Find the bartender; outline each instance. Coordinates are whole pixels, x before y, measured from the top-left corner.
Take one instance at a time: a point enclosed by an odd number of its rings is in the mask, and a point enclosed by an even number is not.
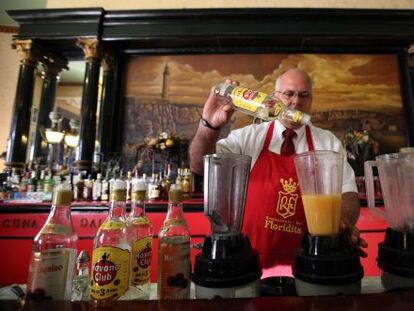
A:
[[[203,156],[207,154],[220,153],[233,153],[249,155],[252,159],[243,225],[243,232],[249,237],[253,247],[259,251],[263,270],[263,277],[274,275],[291,275],[291,265],[300,246],[301,239],[307,229],[303,205],[300,195],[294,161],[295,153],[317,150],[330,150],[344,154],[344,149],[339,139],[331,132],[312,125],[303,126],[287,120],[279,120],[254,124],[232,131],[227,138],[218,140],[221,128],[229,122],[234,111],[231,105],[216,97],[213,88],[204,106],[200,124],[189,147],[190,165],[193,172],[203,174]],[[308,74],[297,68],[292,68],[280,75],[276,81],[274,94],[288,107],[310,113],[312,105],[312,83]],[[342,187],[341,229],[347,232],[352,243],[359,247],[361,256],[366,257],[366,253],[361,248],[366,248],[367,244],[361,237],[355,225],[359,216],[359,203],[354,173],[344,155],[344,163]]]

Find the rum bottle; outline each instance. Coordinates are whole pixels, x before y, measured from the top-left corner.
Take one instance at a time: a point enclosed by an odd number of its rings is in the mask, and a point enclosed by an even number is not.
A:
[[[73,279],[72,289],[71,300],[74,301],[88,300],[90,292],[90,283],[89,268],[90,258],[88,253],[86,250],[82,250],[79,255],[77,259],[77,271],[76,275]]]
[[[110,200],[110,208],[108,216],[101,225],[94,239],[93,245],[91,283],[90,295],[92,300],[99,303],[103,303],[118,299],[128,291],[129,287],[130,269],[131,249],[128,230],[125,217],[126,199],[126,185],[124,181],[118,179],[113,182],[113,189]]]
[[[286,107],[280,100],[273,96],[254,90],[249,89],[241,86],[237,86],[230,83],[225,82],[218,84],[215,88],[215,92],[216,96],[224,98],[236,109],[254,117],[267,121],[271,121],[277,119],[285,119],[300,124],[308,124],[310,121],[310,115],[298,110]]]
[[[145,299],[149,299],[150,289],[150,278],[152,253],[153,231],[153,227],[151,222],[145,213],[145,208],[146,186],[144,183],[134,180],[132,184],[131,203],[131,212],[127,221],[131,235],[132,245],[132,263],[131,284],[137,288],[139,292],[132,298]]]
[[[167,215],[161,228],[158,235],[159,239],[158,252],[157,294],[159,299],[190,299],[190,288],[191,282],[190,275],[191,271],[190,252],[190,233],[185,219],[183,216],[182,193],[181,187],[174,184],[170,187],[168,209]]]
[[[73,274],[77,250],[77,242],[78,238],[74,230],[70,209],[70,205],[72,198],[72,192],[70,188],[67,184],[60,184],[55,190],[53,196],[53,202],[49,216],[41,230],[34,239],[27,283],[27,299],[40,300],[45,299],[66,300],[70,300]]]

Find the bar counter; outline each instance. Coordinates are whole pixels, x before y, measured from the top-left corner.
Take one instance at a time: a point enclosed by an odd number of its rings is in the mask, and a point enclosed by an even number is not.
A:
[[[305,297],[266,297],[243,299],[224,299],[204,300],[200,299],[188,300],[172,300],[158,301],[154,300],[142,301],[118,301],[104,307],[97,308],[92,302],[71,302],[55,301],[31,302],[25,305],[23,310],[99,310],[159,310],[163,311],[180,310],[214,311],[223,310],[229,311],[234,310],[262,311],[269,310],[286,310],[290,311],[301,310],[333,310],[338,311],[347,310],[358,311],[356,310],[366,311],[373,310],[377,311],[388,310],[394,310],[398,311],[409,310],[414,310],[414,289],[410,289],[376,294],[352,295],[323,296]],[[0,309],[5,311],[8,310],[18,310],[22,307],[16,302],[8,301],[0,301]]]

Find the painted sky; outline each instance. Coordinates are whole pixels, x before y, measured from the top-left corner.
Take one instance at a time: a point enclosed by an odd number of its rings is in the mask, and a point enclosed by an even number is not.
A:
[[[289,68],[298,67],[308,72],[313,80],[313,87],[314,97],[313,108],[319,110],[359,108],[377,110],[383,107],[402,107],[397,59],[395,55],[328,54],[236,54],[216,55],[168,56],[138,56],[131,58],[127,68],[127,76],[126,95],[140,97],[159,97],[161,91],[163,67],[168,64],[170,75],[170,84],[169,88],[170,100],[176,103],[187,103],[203,105],[212,86],[223,81],[227,78],[240,81],[241,85],[268,93],[273,93],[274,82],[279,74]]]

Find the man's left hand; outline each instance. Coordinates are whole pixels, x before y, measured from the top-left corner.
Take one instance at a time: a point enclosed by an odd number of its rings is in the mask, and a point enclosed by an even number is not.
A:
[[[363,249],[368,247],[368,243],[363,239],[360,236],[360,232],[358,228],[348,223],[348,224],[342,221],[341,224],[341,231],[346,233],[352,245],[354,245],[358,250],[361,257],[365,258],[368,256],[367,252],[363,250]]]

